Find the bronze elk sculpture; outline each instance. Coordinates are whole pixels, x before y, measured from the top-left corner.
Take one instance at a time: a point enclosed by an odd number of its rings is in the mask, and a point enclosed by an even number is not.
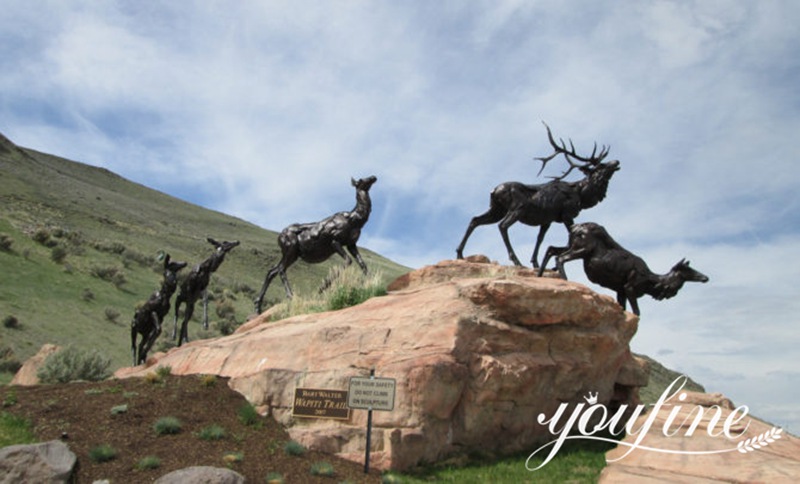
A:
[[[603,162],[609,151],[610,147],[603,146],[598,154],[596,142],[592,153],[588,158],[577,154],[571,140],[569,150],[562,138],[560,145],[556,143],[548,125],[543,123],[546,127],[549,141],[555,152],[549,156],[536,158],[542,162],[541,173],[547,163],[561,153],[569,165],[569,169],[560,176],[546,183],[529,185],[518,182],[507,182],[496,186],[490,195],[490,207],[486,212],[471,219],[461,242],[456,250],[458,259],[463,259],[463,250],[468,239],[476,227],[484,225],[498,223],[498,227],[510,259],[517,267],[521,265],[511,245],[508,235],[508,230],[516,221],[527,225],[540,227],[531,261],[534,268],[538,268],[538,252],[545,235],[552,223],[563,223],[568,230],[581,210],[593,207],[605,198],[610,179],[619,168],[619,162],[615,160]],[[583,179],[572,182],[563,180],[575,167],[585,175]]]
[[[259,295],[255,301],[255,311],[261,313],[264,296],[271,282],[276,275],[280,275],[288,299],[292,299],[293,295],[286,273],[289,267],[299,259],[309,263],[321,263],[335,253],[340,255],[345,261],[345,265],[350,265],[352,260],[345,251],[345,249],[354,257],[364,273],[367,274],[367,268],[356,246],[362,228],[368,220],[372,206],[369,191],[377,179],[374,175],[357,180],[351,178],[351,183],[356,189],[356,205],[352,211],[338,212],[318,222],[291,224],[279,234],[278,241],[283,256],[278,263],[268,271]]]
[[[181,290],[176,298],[175,305],[174,325],[172,336],[173,340],[177,337],[177,332],[179,308],[182,303],[186,304],[183,320],[177,345],[181,346],[183,342],[188,342],[188,323],[193,314],[195,304],[202,294],[204,312],[203,325],[204,329],[208,329],[207,307],[208,303],[207,287],[210,281],[211,274],[219,268],[228,252],[239,245],[239,241],[227,242],[229,241],[218,242],[210,237],[206,241],[215,247],[215,251],[205,260],[193,268],[181,285]]]
[[[131,326],[131,346],[134,366],[146,362],[147,354],[162,331],[162,324],[170,308],[170,300],[177,287],[177,273],[188,263],[171,261],[168,253],[164,260],[164,269],[163,278],[160,289],[154,292],[142,306],[136,309]],[[136,341],[139,333],[142,337],[137,351]]]
[[[688,261],[684,259],[675,264],[669,273],[661,275],[651,272],[644,260],[625,249],[612,238],[603,226],[590,222],[573,225],[570,229],[568,247],[548,247],[538,275],[541,276],[550,257],[556,256],[556,267],[562,278],[567,279],[563,263],[581,258],[587,278],[592,282],[616,292],[618,302],[624,310],[628,301],[634,314],[640,315],[637,299],[647,294],[658,300],[673,298],[686,282],[706,282],[710,279],[705,275],[691,268]]]

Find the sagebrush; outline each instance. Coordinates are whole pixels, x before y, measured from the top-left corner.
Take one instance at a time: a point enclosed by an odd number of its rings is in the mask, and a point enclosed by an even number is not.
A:
[[[77,347],[70,345],[48,356],[37,373],[40,383],[65,383],[73,381],[102,381],[111,375],[109,368],[112,360],[95,350],[82,350]]]
[[[371,272],[365,275],[357,268],[353,266],[343,267],[332,267],[326,277],[324,287],[315,297],[305,297],[296,295],[290,300],[278,304],[271,317],[272,320],[278,320],[301,314],[338,310],[357,305],[373,297],[386,295],[387,291],[383,280],[385,275],[380,271]]]

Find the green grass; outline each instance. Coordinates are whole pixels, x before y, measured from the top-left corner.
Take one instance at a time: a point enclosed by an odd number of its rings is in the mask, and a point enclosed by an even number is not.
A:
[[[101,463],[110,461],[116,458],[117,454],[117,450],[111,446],[107,444],[102,444],[89,450],[89,458],[95,462]]]
[[[264,481],[268,484],[282,484],[285,482],[282,474],[281,474],[277,472],[269,472],[265,477]]]
[[[320,461],[312,464],[310,470],[310,474],[318,476],[331,477],[335,475],[335,470],[333,466],[329,462],[325,461]]]
[[[612,448],[613,444],[591,441],[570,441],[565,443],[552,460],[539,470],[531,471],[526,468],[526,461],[535,448],[530,452],[497,459],[491,458],[475,458],[468,461],[465,465],[431,466],[413,474],[392,475],[400,480],[391,482],[401,482],[405,484],[436,483],[482,484],[488,482],[541,483],[567,482],[580,483],[595,483],[606,464],[605,453]],[[528,462],[528,468],[535,469],[545,458],[537,455]]]
[[[379,271],[371,272],[366,275],[354,264],[345,268],[337,267],[332,267],[325,279],[331,282],[324,291],[306,295],[295,296],[292,300],[281,302],[276,305],[271,316],[271,320],[278,320],[297,315],[337,310],[359,304],[371,298],[386,295],[385,276]]]
[[[136,469],[141,470],[147,470],[159,468],[161,464],[161,460],[156,456],[146,456],[139,461],[136,465]]]
[[[240,240],[241,245],[228,254],[220,269],[211,277],[209,312],[210,331],[203,332],[199,319],[202,312],[199,304],[189,328],[190,339],[217,336],[231,328],[228,318],[241,325],[253,312],[253,300],[268,269],[280,259],[276,233],[234,217],[193,205],[124,179],[108,171],[30,150],[0,153],[0,235],[11,250],[0,250],[0,267],[15,278],[0,278],[0,320],[12,314],[18,321],[18,329],[0,327],[3,344],[11,347],[20,362],[33,355],[45,342],[100,350],[111,358],[111,370],[131,365],[129,323],[135,309],[160,285],[161,271],[155,257],[161,252],[169,252],[173,259],[190,263],[181,275],[210,255],[213,249],[205,240],[208,236],[221,240]],[[342,265],[337,256],[322,264],[296,263],[287,273],[297,296],[315,295],[331,267]],[[371,272],[383,274],[383,286],[408,270],[362,247],[361,252]],[[337,210],[346,210],[355,205],[354,193],[346,176],[341,182],[341,205],[319,212],[319,220]],[[118,287],[91,274],[94,268],[116,268],[123,273],[126,282]],[[265,308],[284,299],[284,290],[279,280],[272,284],[265,298]],[[170,311],[163,332],[152,351],[169,346],[173,315]],[[59,263],[52,259],[54,247],[66,254]],[[112,321],[107,318],[107,309],[120,315]],[[43,245],[30,237],[38,231]]]
[[[665,367],[651,358],[644,355],[635,355],[644,359],[648,362],[650,369],[650,377],[648,385],[640,389],[640,398],[643,403],[647,404],[656,402],[663,392],[681,373],[672,370]],[[689,378],[686,383],[684,390],[705,392],[704,387],[696,382]]]
[[[32,443],[36,442],[33,432],[32,424],[24,418],[18,417],[7,412],[0,412],[0,448],[11,445]]]
[[[182,429],[182,425],[178,418],[172,417],[162,417],[153,425],[153,429],[157,435],[168,435],[175,434],[179,433]]]
[[[202,440],[220,440],[226,437],[226,432],[224,428],[218,425],[211,425],[200,430],[197,435]]]
[[[306,453],[306,448],[301,444],[293,440],[289,440],[284,446],[284,451],[287,455],[300,456]]]
[[[239,419],[242,424],[249,426],[255,426],[260,423],[261,417],[258,413],[256,409],[253,405],[249,403],[245,403],[237,410],[237,414]]]

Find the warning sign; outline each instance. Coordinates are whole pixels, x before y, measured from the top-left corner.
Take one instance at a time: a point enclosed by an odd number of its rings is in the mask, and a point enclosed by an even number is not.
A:
[[[395,379],[391,378],[359,377],[351,377],[349,387],[347,406],[351,408],[387,411],[392,411],[394,407],[394,403],[396,383]]]

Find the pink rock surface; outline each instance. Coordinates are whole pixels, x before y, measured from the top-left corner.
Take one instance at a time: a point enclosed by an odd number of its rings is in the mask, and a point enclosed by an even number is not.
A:
[[[687,392],[687,399],[677,403],[681,408],[665,436],[664,425],[674,407],[670,405],[660,408],[651,427],[639,445],[654,449],[685,452],[681,454],[635,448],[626,456],[631,447],[623,444],[607,453],[608,465],[601,474],[599,483],[653,483],[657,482],[692,483],[795,483],[800,481],[800,439],[748,414],[730,428],[731,440],[724,435],[723,423],[735,409],[730,400],[721,395]],[[691,435],[686,433],[699,413],[702,408],[702,420]],[[639,416],[633,428],[640,429],[650,414]],[[636,441],[637,435],[629,435],[622,442],[632,444]],[[739,452],[739,442],[746,443],[749,438],[751,442]],[[742,415],[741,410],[732,417],[732,423]],[[718,411],[720,416],[714,421]]]
[[[600,295],[577,283],[534,276],[533,271],[468,261],[447,261],[409,273],[388,296],[371,299],[358,306],[333,312],[304,315],[268,323],[263,315],[227,337],[193,342],[152,357],[146,366],[119,369],[117,377],[142,376],[160,366],[171,366],[173,374],[213,374],[230,377],[230,386],[267,414],[286,426],[292,438],[310,447],[331,452],[358,462],[364,459],[367,410],[352,410],[349,421],[292,417],[292,408],[295,388],[347,390],[351,376],[367,376],[373,367],[377,376],[396,379],[395,407],[392,412],[374,411],[371,462],[374,467],[399,469],[473,450],[507,452],[529,449],[553,437],[535,420],[540,411],[550,414],[563,401],[581,401],[588,391],[600,391],[601,403],[609,403],[612,397],[631,404],[637,400],[636,388],[617,385],[620,372],[629,383],[647,383],[628,345],[637,328],[638,318],[623,311],[612,298]]]
[[[12,385],[31,386],[36,385],[40,382],[37,374],[47,357],[59,350],[59,346],[51,344],[44,344],[36,354],[25,361],[21,368],[17,372],[10,383]]]

